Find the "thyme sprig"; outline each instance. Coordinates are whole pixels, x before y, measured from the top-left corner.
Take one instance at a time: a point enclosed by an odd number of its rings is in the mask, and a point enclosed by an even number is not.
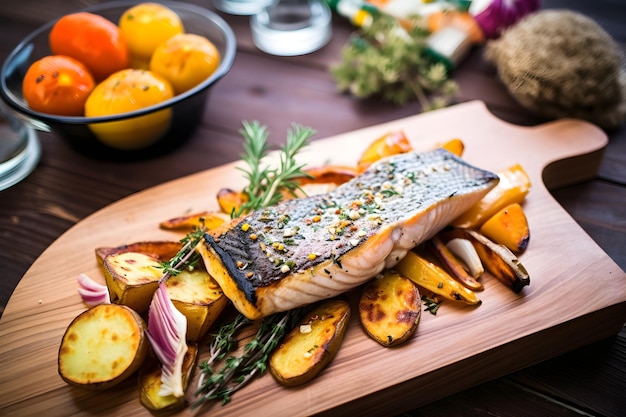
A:
[[[425,311],[429,311],[432,315],[436,315],[438,310],[439,309],[441,305],[441,301],[437,300],[436,298],[432,298],[424,295],[421,298],[425,305]]]
[[[296,124],[292,125],[288,130],[285,144],[280,149],[280,162],[277,168],[262,165],[264,159],[268,154],[269,147],[267,143],[268,135],[267,128],[257,121],[249,122],[243,121],[243,127],[240,131],[244,138],[244,152],[241,156],[243,161],[247,163],[247,168],[238,167],[244,174],[248,181],[248,185],[243,190],[249,199],[238,210],[231,213],[232,218],[278,203],[282,198],[285,192],[293,195],[300,188],[294,178],[308,175],[301,169],[305,166],[296,162],[295,156],[307,144],[309,139],[316,133],[313,129]]]
[[[160,263],[160,266],[163,270],[163,274],[158,283],[163,283],[171,276],[178,275],[184,268],[193,268],[201,260],[201,256],[195,249],[198,244],[201,240],[205,231],[203,220],[200,218],[201,226],[195,229],[180,240],[183,246],[174,257],[167,261]]]
[[[253,323],[240,314],[232,322],[224,324],[219,330],[210,346],[210,357],[200,365],[201,374],[198,381],[197,389],[195,393],[197,400],[190,406],[193,410],[209,400],[218,399],[224,404],[229,402],[232,394],[242,388],[256,376],[263,374],[266,370],[270,354],[276,347],[285,334],[289,331],[301,317],[302,309],[295,309],[288,312],[271,315],[262,320],[254,338],[245,345],[243,352],[240,356],[230,356],[226,357],[227,353],[236,348],[237,344],[236,336],[241,327]],[[213,367],[219,360],[223,360],[223,365],[218,371],[214,371]]]

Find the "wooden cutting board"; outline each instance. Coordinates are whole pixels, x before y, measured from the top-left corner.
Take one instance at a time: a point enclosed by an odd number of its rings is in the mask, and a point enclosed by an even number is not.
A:
[[[385,415],[396,414],[617,333],[626,320],[626,275],[591,239],[549,194],[546,184],[552,187],[583,180],[594,175],[608,137],[598,128],[580,120],[564,120],[533,127],[512,126],[493,117],[482,102],[470,102],[313,142],[301,160],[317,166],[323,163],[354,164],[368,143],[390,130],[404,130],[417,150],[427,150],[456,136],[466,143],[465,159],[471,163],[497,172],[519,162],[529,173],[533,187],[524,205],[531,229],[530,245],[520,259],[530,273],[532,283],[517,295],[490,276],[482,278],[486,289],[478,295],[484,301],[480,307],[464,307],[445,301],[436,316],[425,312],[415,336],[399,348],[385,349],[364,335],[355,313],[339,353],[329,367],[308,385],[290,389],[280,386],[267,374],[234,395],[233,400],[225,406],[216,404],[203,411],[212,415],[296,416],[322,413],[340,415]],[[72,319],[85,309],[77,292],[76,277],[83,272],[104,283],[92,250],[98,246],[112,246],[144,240],[177,239],[181,236],[158,229],[158,222],[190,212],[217,209],[215,194],[223,186],[235,188],[245,185],[233,163],[145,190],[100,210],[71,228],[47,249],[25,274],[11,298],[0,322],[0,412],[3,416],[24,415],[66,416],[83,414],[152,415],[140,405],[134,377],[107,392],[95,393],[68,387],[57,374],[57,351],[63,333]],[[187,408],[180,415],[192,414]]]

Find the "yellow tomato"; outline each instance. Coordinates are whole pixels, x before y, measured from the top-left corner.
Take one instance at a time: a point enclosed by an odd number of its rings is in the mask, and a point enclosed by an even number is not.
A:
[[[184,26],[179,16],[172,10],[162,4],[152,3],[141,3],[126,10],[120,18],[118,25],[122,34],[127,42],[133,62],[149,61],[150,57],[157,46],[171,37],[184,32]]]
[[[159,46],[154,52],[150,61],[150,70],[159,74],[170,81],[176,94],[184,92],[199,84],[211,75],[217,68],[220,62],[220,54],[214,44],[205,37],[193,34],[180,34],[174,36]]]
[[[85,116],[90,117],[113,115],[129,112],[157,104],[174,97],[173,89],[169,82],[162,77],[150,71],[131,69],[126,69],[113,74],[95,87],[85,103]],[[90,124],[89,127],[102,142],[111,147],[124,150],[140,149],[153,144],[165,134],[169,128],[171,120],[171,109],[167,108],[153,113],[118,121]]]

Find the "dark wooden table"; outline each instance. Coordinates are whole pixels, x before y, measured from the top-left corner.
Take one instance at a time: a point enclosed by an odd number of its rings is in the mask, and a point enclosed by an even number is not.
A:
[[[282,58],[265,55],[252,45],[247,18],[223,15],[238,35],[238,54],[232,70],[212,91],[202,125],[184,147],[166,156],[146,161],[122,164],[92,160],[76,153],[54,134],[40,133],[42,159],[35,171],[22,182],[0,193],[0,315],[19,280],[44,249],[69,228],[90,214],[125,196],[161,183],[238,159],[242,141],[238,131],[242,120],[258,120],[267,125],[276,144],[282,141],[282,134],[292,121],[316,128],[320,138],[415,114],[420,110],[414,103],[399,107],[374,100],[360,101],[339,93],[327,68],[339,59],[339,53],[353,27],[339,16],[334,19],[334,35],[331,43],[321,50],[307,56]],[[523,416],[626,415],[626,332],[624,328],[618,335],[440,400],[405,414],[412,416]],[[607,132],[610,140],[596,178],[584,183],[553,190],[554,196],[573,217],[622,269],[626,269],[626,126]],[[508,122],[532,126],[540,122],[513,101],[496,77],[495,69],[484,61],[480,47],[473,50],[456,71],[453,78],[461,85],[456,101],[482,100],[495,115]],[[19,40],[44,22],[99,1],[93,0],[21,0],[0,2],[0,59],[4,59]],[[579,11],[596,20],[626,49],[626,7],[618,0],[543,1],[543,8],[567,8]],[[189,1],[212,8],[209,0]],[[393,404],[389,404],[389,415],[397,414]]]

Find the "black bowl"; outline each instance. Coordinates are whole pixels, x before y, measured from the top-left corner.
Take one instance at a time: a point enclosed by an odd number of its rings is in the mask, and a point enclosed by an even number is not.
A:
[[[205,8],[180,2],[159,1],[164,5],[176,12],[181,18],[186,32],[204,36],[214,43],[221,56],[221,62],[213,74],[197,86],[164,102],[135,111],[117,115],[98,117],[77,117],[61,116],[34,111],[26,103],[22,94],[22,80],[31,64],[44,56],[51,55],[48,39],[49,33],[56,20],[47,23],[27,36],[11,53],[2,65],[0,76],[0,94],[6,103],[20,114],[30,125],[39,130],[53,132],[64,138],[71,147],[84,154],[98,159],[131,160],[144,159],[164,154],[175,149],[184,143],[200,124],[211,87],[229,71],[234,61],[236,52],[236,38],[231,28],[219,15]],[[131,119],[167,109],[171,109],[171,121],[168,129],[156,142],[142,149],[124,150],[111,147],[101,142],[88,126],[92,124]],[[123,0],[105,3],[80,10],[100,15],[117,24],[124,11],[142,1]]]

